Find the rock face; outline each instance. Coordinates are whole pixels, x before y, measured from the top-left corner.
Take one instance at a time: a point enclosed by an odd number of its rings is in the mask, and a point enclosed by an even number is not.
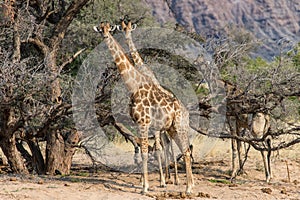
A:
[[[262,39],[265,43],[262,54],[270,58],[278,53],[278,47],[275,47],[277,41],[283,38],[286,40],[290,41],[294,44],[300,41],[300,0],[183,0],[185,1],[171,0],[164,1],[158,0],[144,0],[153,10],[153,15],[157,18],[159,22],[164,23],[170,21],[175,21],[187,28],[188,30],[192,30],[204,35],[214,35],[217,31],[230,24],[234,24],[238,26],[246,29],[253,33],[257,38]],[[171,12],[166,2],[168,1],[173,13]]]

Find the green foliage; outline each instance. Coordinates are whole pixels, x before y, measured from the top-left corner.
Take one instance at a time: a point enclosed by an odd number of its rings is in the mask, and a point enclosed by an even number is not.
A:
[[[258,72],[262,69],[268,67],[268,65],[267,61],[260,57],[256,57],[258,58],[250,59],[252,58],[247,58],[246,61],[246,66],[247,70],[254,72]]]
[[[202,94],[201,95],[207,96],[209,93],[209,89],[208,89],[204,87],[198,87],[197,91],[196,89],[196,94],[198,95]]]

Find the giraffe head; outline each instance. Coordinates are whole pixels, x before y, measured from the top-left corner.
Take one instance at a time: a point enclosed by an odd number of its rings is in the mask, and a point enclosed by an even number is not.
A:
[[[133,23],[129,20],[126,20],[125,18],[121,20],[121,25],[118,25],[117,28],[119,31],[123,31],[125,32],[125,36],[128,37],[130,36],[128,35],[132,32],[131,31],[135,30],[137,26],[136,24],[131,24]]]
[[[117,25],[112,26],[107,22],[102,22],[97,26],[95,26],[93,27],[95,31],[102,34],[104,38],[107,38],[108,37],[110,33],[108,32],[113,32],[115,30],[116,26]]]

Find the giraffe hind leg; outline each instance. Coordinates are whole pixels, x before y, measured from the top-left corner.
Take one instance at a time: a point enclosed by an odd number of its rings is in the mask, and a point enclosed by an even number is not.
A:
[[[157,159],[159,168],[160,178],[160,186],[162,187],[166,187],[165,177],[164,176],[162,166],[162,147],[160,143],[160,131],[157,131],[155,134],[155,152]]]
[[[191,194],[192,192],[192,188],[194,184],[192,172],[191,156],[191,152],[189,146],[189,141],[187,132],[184,131],[185,130],[179,129],[182,130],[174,135],[174,140],[184,156],[186,172],[186,192],[187,194]]]

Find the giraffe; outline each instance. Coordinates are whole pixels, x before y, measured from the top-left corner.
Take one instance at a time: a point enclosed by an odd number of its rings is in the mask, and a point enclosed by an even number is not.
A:
[[[250,114],[243,114],[236,116],[229,116],[228,121],[230,129],[231,134],[238,136],[241,136],[242,130],[249,130],[251,136],[258,138],[263,136],[269,130],[270,124],[270,116],[260,112]],[[243,166],[241,156],[241,141],[232,139],[232,166],[231,181],[233,181]],[[265,173],[266,178],[266,182],[270,182],[272,176],[271,174],[270,159],[271,153],[268,149],[267,156],[266,156],[264,151],[260,151],[262,157]],[[271,147],[271,138],[267,137],[264,142],[270,150]],[[238,159],[239,169],[236,163],[236,159]]]
[[[162,87],[152,71],[143,61],[133,41],[131,33],[136,28],[136,24],[132,24],[132,22],[126,18],[129,18],[126,16],[123,18],[121,22],[121,26],[117,26],[117,27],[119,31],[123,31],[125,34],[126,42],[129,48],[131,56],[135,65],[140,72],[144,75],[150,78],[155,85],[166,94],[170,96],[170,97],[174,97],[174,95],[170,92]],[[165,132],[162,132],[160,136],[156,138],[155,143],[155,150],[159,165],[160,176],[161,186],[165,188],[165,184],[169,177],[169,168],[168,170],[169,162],[169,153],[166,148],[169,147],[171,148],[171,155],[173,159],[174,165],[175,177],[175,184],[178,185],[179,183],[178,171],[177,166],[177,160],[174,151],[173,143],[171,139],[167,136]],[[166,178],[167,180],[164,179],[162,167],[161,162],[161,149],[163,148],[165,156],[165,164]]]
[[[270,125],[270,115],[260,112],[255,113],[247,114],[237,114],[233,116],[227,116],[227,122],[229,126],[230,132],[232,135],[239,136],[243,133],[243,130],[248,130],[252,136],[257,138],[261,137],[269,131]],[[241,156],[241,141],[233,139],[231,140],[232,150],[232,164],[231,181],[233,181],[239,172],[243,168],[243,164]],[[266,156],[264,151],[260,151],[262,157],[265,173],[266,178],[266,182],[269,182],[272,176],[271,172],[270,161],[271,152],[269,149]],[[231,84],[226,82],[225,85],[227,89],[227,95],[239,95],[240,91],[238,90]],[[229,109],[231,109],[235,112],[239,113],[240,105],[236,103],[229,105]],[[271,147],[271,138],[267,137],[264,142],[270,150]],[[238,164],[236,163],[238,160]]]
[[[109,32],[113,30],[108,22],[102,23],[98,26],[94,26],[94,30],[101,33],[110,51],[119,72],[124,82],[127,89],[131,94],[130,114],[132,118],[137,124],[139,128],[139,135],[141,143],[142,166],[143,186],[142,193],[147,193],[149,188],[147,163],[148,157],[148,134],[160,135],[160,131],[167,131],[169,136],[173,139],[181,151],[184,155],[186,168],[186,193],[191,194],[193,185],[194,185],[191,164],[188,132],[189,128],[189,114],[180,101],[174,97],[171,97],[155,85],[151,79],[145,76],[130,63],[122,48]]]

